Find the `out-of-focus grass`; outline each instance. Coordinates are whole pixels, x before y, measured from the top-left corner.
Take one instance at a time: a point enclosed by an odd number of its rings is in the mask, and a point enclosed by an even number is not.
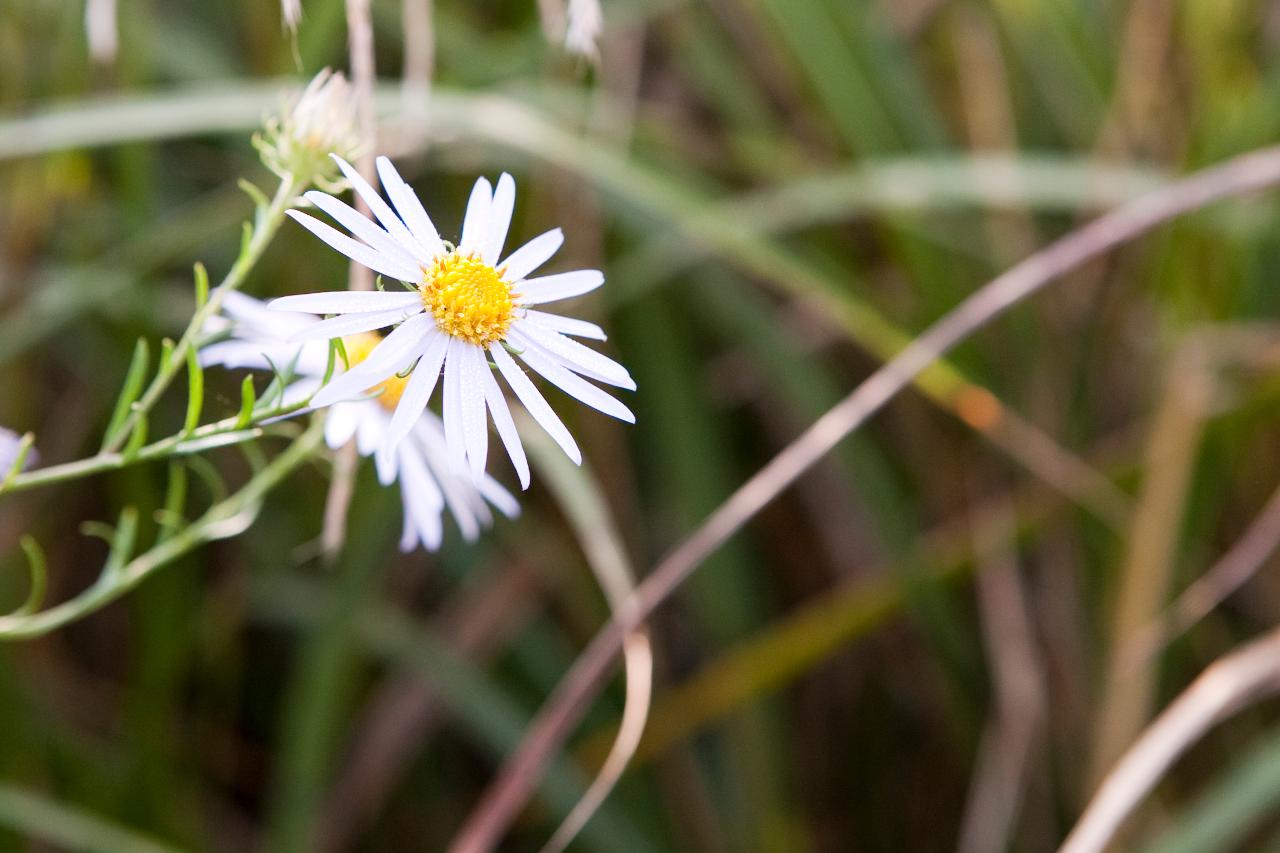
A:
[[[1273,140],[1279,125],[1280,45],[1266,4],[996,0],[956,4],[797,0],[607,3],[602,67],[591,72],[545,46],[533,3],[437,4],[439,85],[427,147],[397,131],[400,7],[377,3],[375,24],[388,138],[445,231],[456,231],[471,173],[515,169],[522,193],[513,234],[566,227],[565,264],[603,265],[610,285],[575,307],[612,331],[609,347],[639,379],[634,429],[564,405],[636,565],[645,566],[881,359],[1008,262],[1088,216],[1188,169]],[[1103,509],[1042,480],[1044,458],[1000,429],[1000,411],[1017,413],[1076,460],[1139,495],[1157,467],[1148,428],[1180,344],[1209,322],[1271,322],[1276,312],[1277,206],[1264,198],[1194,216],[1089,269],[971,342],[773,506],[710,563],[653,625],[659,667],[654,726],[642,758],[577,845],[590,850],[953,849],[984,718],[993,713],[963,534],[936,548],[924,531],[972,526],[974,470],[993,471],[1019,495],[1019,555],[1051,703],[1009,849],[1043,850],[1060,837],[1088,792],[1080,757],[1096,752],[1120,589],[1142,584],[1122,493]],[[311,559],[326,479],[317,469],[276,495],[250,533],[172,566],[119,604],[56,635],[0,654],[0,819],[5,850],[33,839],[85,849],[136,849],[144,838],[186,849],[310,849],[370,698],[410,672],[430,683],[447,710],[443,725],[400,761],[374,819],[346,830],[366,850],[439,849],[606,610],[552,491],[535,483],[522,514],[470,550],[453,534],[439,557],[395,553],[396,494],[361,481],[349,550],[331,573]],[[123,61],[108,70],[87,63],[80,7],[15,0],[0,11],[0,425],[36,431],[45,461],[66,460],[94,449],[136,337],[174,334],[188,308],[190,262],[226,266],[248,207],[233,179],[260,179],[246,136],[295,65],[274,4],[121,4]],[[1191,459],[1184,520],[1173,519],[1159,605],[1234,541],[1280,478],[1275,384],[1262,361],[1215,374],[1212,416]],[[1181,765],[1130,840],[1164,850],[1240,849],[1274,836],[1273,708],[1234,720]],[[102,545],[74,534],[79,522],[162,501],[166,471],[144,468],[0,503],[0,601],[20,603],[24,594],[18,533],[30,529],[48,550],[53,598],[90,583]],[[518,561],[545,578],[527,616],[485,666],[450,648],[442,618],[468,591],[468,580]],[[1265,571],[1145,672],[1157,708],[1217,654],[1276,622],[1280,589]],[[342,285],[344,265],[292,228],[273,246],[247,289],[260,296]],[[590,765],[556,765],[511,843],[522,850],[545,838],[584,790]],[[297,40],[305,72],[346,63],[342,3],[311,0]],[[579,752],[596,756],[622,705],[618,689],[590,713]],[[235,412],[239,377],[210,374],[205,411]],[[244,463],[227,450],[212,458],[233,479]],[[177,428],[184,414],[177,403],[157,416]],[[633,93],[623,58],[640,58]],[[209,500],[194,468],[193,499]],[[1121,431],[1124,443],[1085,452]]]

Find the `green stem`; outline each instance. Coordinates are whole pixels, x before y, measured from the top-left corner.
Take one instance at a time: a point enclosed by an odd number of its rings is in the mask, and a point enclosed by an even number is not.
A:
[[[177,434],[141,447],[133,454],[103,451],[91,457],[15,475],[8,483],[0,484],[0,495],[12,493],[72,480],[174,455],[238,444],[261,437],[267,432],[263,426],[242,425],[238,415],[199,427],[188,434]],[[256,420],[265,421],[296,413],[306,408],[306,401],[260,413]]]
[[[265,495],[305,462],[323,441],[323,418],[315,418],[311,426],[282,453],[258,473],[235,494],[212,506],[199,518],[167,539],[125,563],[115,571],[105,572],[98,582],[70,600],[42,612],[0,617],[0,640],[17,640],[41,636],[99,609],[134,588],[154,572],[208,542],[235,536],[244,531],[256,518]]]
[[[252,232],[235,263],[204,305],[197,308],[186,330],[166,360],[159,367],[156,375],[128,416],[104,445],[102,454],[112,454],[119,451],[141,418],[153,408],[175,377],[186,368],[188,351],[193,347],[207,320],[218,313],[227,294],[241,286],[279,228],[293,200],[307,183],[291,177],[282,180],[270,204],[257,210]]]

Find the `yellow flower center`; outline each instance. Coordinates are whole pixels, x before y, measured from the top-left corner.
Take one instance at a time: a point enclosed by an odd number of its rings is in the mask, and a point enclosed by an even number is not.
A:
[[[364,332],[342,338],[349,365],[352,368],[366,359],[371,352],[384,339],[375,332]],[[370,394],[378,393],[376,399],[387,411],[393,411],[403,395],[408,379],[394,375],[368,390]],[[339,370],[343,364],[339,359]]]
[[[455,252],[436,259],[432,266],[424,270],[425,278],[420,290],[424,306],[434,317],[440,331],[483,347],[504,338],[513,318],[514,303],[511,285],[503,279],[500,272],[473,255],[463,255]]]

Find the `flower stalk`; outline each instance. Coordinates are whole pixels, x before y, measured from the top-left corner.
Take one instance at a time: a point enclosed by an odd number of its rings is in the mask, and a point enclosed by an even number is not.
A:
[[[145,416],[149,413],[178,374],[187,369],[189,353],[194,350],[199,335],[209,319],[217,315],[228,292],[239,289],[277,232],[293,202],[309,181],[290,175],[282,179],[273,198],[265,206],[259,205],[250,231],[235,262],[222,281],[197,309],[182,336],[162,360],[154,378],[126,417],[107,437],[100,455],[110,455],[120,450]]]
[[[41,636],[94,612],[130,591],[156,571],[207,543],[239,535],[256,520],[265,495],[314,455],[323,441],[323,418],[318,418],[278,456],[260,470],[237,492],[210,507],[202,516],[136,556],[129,555],[136,534],[137,514],[133,508],[126,509],[111,538],[112,548],[98,581],[73,598],[46,610],[33,612],[28,608],[0,618],[0,641],[28,639]],[[33,580],[43,577],[43,572],[32,569]]]

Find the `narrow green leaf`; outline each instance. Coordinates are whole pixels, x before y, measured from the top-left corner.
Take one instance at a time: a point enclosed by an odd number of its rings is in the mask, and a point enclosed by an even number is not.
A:
[[[188,466],[200,479],[209,491],[211,503],[220,503],[228,496],[228,490],[226,484],[217,468],[207,460],[197,455],[189,455],[185,460]]]
[[[36,539],[29,535],[24,535],[20,540],[20,545],[26,556],[29,568],[30,580],[30,588],[27,599],[21,607],[14,611],[14,615],[24,615],[36,612],[42,604],[47,584],[47,564],[43,550]]]
[[[320,387],[327,385],[332,378],[336,370],[338,357],[342,360],[345,370],[350,368],[349,359],[341,338],[332,338],[329,342],[329,348],[326,369]]]
[[[263,470],[267,466],[268,462],[267,458],[259,444],[256,442],[246,440],[239,442],[236,446],[244,457],[254,475],[256,475]]]
[[[285,390],[296,374],[297,361],[302,351],[299,351],[283,370],[267,356],[267,360],[273,371],[273,378],[261,396],[261,408],[267,409],[276,404],[278,396],[279,402],[283,402]]]
[[[194,347],[187,347],[187,364],[189,384],[188,404],[184,426],[184,434],[190,435],[198,424],[203,405],[204,385],[203,370],[199,363],[197,353]]]
[[[128,506],[121,513],[119,522],[110,541],[111,549],[97,583],[108,585],[113,583],[128,562],[133,551],[137,536],[138,514],[136,507]]]
[[[270,201],[264,192],[254,184],[246,179],[241,178],[238,182],[237,186],[250,197],[254,204],[256,209],[262,209],[270,206]]]
[[[165,541],[180,530],[184,522],[183,509],[186,504],[188,478],[186,465],[177,460],[170,460],[168,467],[168,479],[164,504],[163,508],[156,513],[157,521],[160,527],[158,541]]]
[[[202,263],[198,262],[194,265],[194,275],[196,302],[196,306],[197,310],[203,307],[208,301],[210,285],[207,270]]]
[[[421,359],[417,359],[404,369],[396,374],[396,377],[402,379],[407,379],[413,372],[416,368],[420,360]]]
[[[325,386],[332,378],[335,371],[341,343],[340,339],[335,338],[329,341],[329,347],[327,357],[326,369],[322,378],[321,387]]]
[[[148,431],[148,420],[145,414],[141,414],[135,425],[123,452],[123,456],[126,461],[133,461],[146,442]]]
[[[237,430],[246,428],[251,421],[256,400],[256,395],[252,376],[246,376],[242,382],[241,389],[241,405],[235,426]]]
[[[25,836],[33,843],[38,841],[50,847],[94,853],[174,853],[176,849],[84,810],[78,806],[54,800],[9,784],[0,785],[0,824]]]
[[[138,338],[123,386],[117,401],[102,443],[104,448],[112,442],[128,415],[133,404],[141,393],[149,359],[149,347],[145,338]]]
[[[87,537],[100,539],[105,542],[110,546],[114,543],[116,533],[115,528],[105,522],[94,520],[90,520],[81,523],[79,527],[81,534]]]

